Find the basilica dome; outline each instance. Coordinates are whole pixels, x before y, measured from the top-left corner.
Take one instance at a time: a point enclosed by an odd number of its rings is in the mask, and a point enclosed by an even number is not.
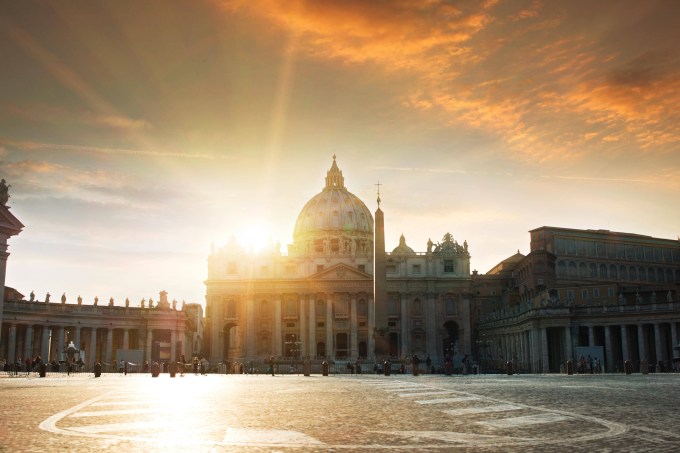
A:
[[[326,184],[322,191],[310,199],[305,205],[298,216],[295,226],[294,235],[294,242],[298,251],[302,253],[347,254],[357,254],[372,251],[373,245],[373,217],[364,203],[344,186],[344,179],[333,155],[333,163],[326,176]]]

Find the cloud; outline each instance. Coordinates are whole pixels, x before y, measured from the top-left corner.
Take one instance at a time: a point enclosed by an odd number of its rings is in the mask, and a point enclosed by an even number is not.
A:
[[[92,123],[115,128],[120,129],[136,130],[150,128],[151,124],[145,120],[126,118],[128,117],[113,115],[96,116],[90,120]]]

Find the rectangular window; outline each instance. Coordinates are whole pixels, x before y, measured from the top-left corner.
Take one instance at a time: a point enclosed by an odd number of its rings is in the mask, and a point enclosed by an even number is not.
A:
[[[412,273],[415,274],[420,274],[421,272],[421,265],[419,264],[414,264],[412,267]]]
[[[615,296],[614,289],[613,287],[609,287],[608,290],[608,297],[613,298]]]
[[[358,270],[362,272],[366,272],[366,266],[364,264],[360,264],[359,266],[358,264]]]
[[[452,260],[444,260],[444,273],[453,273],[454,271],[454,261]]]
[[[582,289],[582,293],[581,296],[583,300],[588,300],[589,298],[589,293],[588,289]]]
[[[391,264],[386,266],[386,271],[387,273],[391,273],[393,274],[397,272],[397,270],[396,265]]]
[[[236,274],[237,272],[237,266],[235,262],[229,262],[227,265],[227,274],[232,275]]]
[[[296,266],[294,265],[286,265],[285,269],[287,274],[295,274],[296,272]]]
[[[572,301],[573,301],[574,297],[574,293],[573,290],[567,290],[567,300]]]
[[[595,299],[599,299],[600,295],[599,292],[599,288],[593,288],[593,296]]]

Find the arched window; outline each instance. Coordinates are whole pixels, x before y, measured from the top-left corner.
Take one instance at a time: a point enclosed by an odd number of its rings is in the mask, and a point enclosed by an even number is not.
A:
[[[357,312],[358,316],[363,317],[367,316],[367,304],[365,299],[359,299],[357,303]]]
[[[417,318],[422,317],[422,304],[420,300],[421,299],[416,298],[413,302],[412,309],[412,316]]]
[[[623,265],[620,265],[619,268],[619,275],[621,280],[628,280],[627,269],[627,267]]]
[[[609,267],[609,275],[611,279],[618,279],[617,267],[613,264],[612,263]]]
[[[673,273],[671,269],[666,269],[666,282],[668,283],[672,283],[674,279],[673,278]]]
[[[324,300],[317,300],[315,305],[315,314],[317,318],[324,319],[326,315],[326,304]]]
[[[605,264],[600,264],[599,273],[600,273],[600,277],[601,279],[605,279],[608,278],[607,268]]]
[[[630,280],[635,281],[637,280],[637,271],[635,267],[633,266],[632,265],[629,269],[629,276]]]
[[[640,281],[645,282],[647,281],[647,278],[646,269],[642,267],[640,267],[639,270],[639,277]]]
[[[236,318],[237,316],[237,305],[236,301],[232,300],[229,300],[227,304],[227,318]]]
[[[651,282],[656,282],[656,273],[654,269],[653,268],[649,268],[648,271],[648,280]]]
[[[597,268],[596,264],[592,263],[590,263],[589,268],[589,277],[592,278],[597,278],[598,274]]]
[[[566,271],[566,263],[563,261],[559,261],[557,267],[557,271],[558,277],[566,277],[567,272]]]
[[[657,268],[657,278],[658,282],[663,282],[665,281],[665,277],[663,269],[659,268],[658,270]]]
[[[264,300],[260,302],[260,317],[265,318],[269,318],[270,316],[269,304],[267,300]]]
[[[584,278],[588,277],[587,276],[587,268],[585,263],[581,262],[580,264],[579,262],[579,277]]]
[[[576,263],[572,261],[570,263],[569,261],[568,273],[569,277],[576,277],[577,273],[577,270]]]

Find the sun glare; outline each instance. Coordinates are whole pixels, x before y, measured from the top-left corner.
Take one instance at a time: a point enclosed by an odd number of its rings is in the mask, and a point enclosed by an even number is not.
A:
[[[250,225],[244,226],[244,228],[236,232],[236,241],[250,253],[258,253],[269,246],[273,242],[271,229],[262,225],[257,224],[255,225]]]

